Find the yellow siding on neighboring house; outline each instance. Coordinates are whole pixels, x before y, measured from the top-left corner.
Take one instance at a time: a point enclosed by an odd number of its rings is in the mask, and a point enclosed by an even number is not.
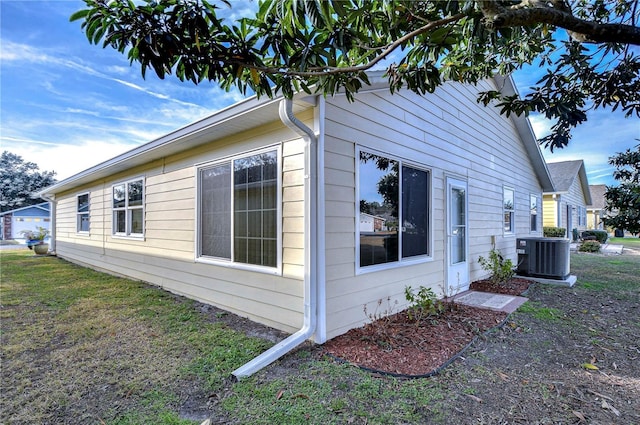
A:
[[[552,195],[543,195],[543,225],[546,227],[557,227],[557,202]]]

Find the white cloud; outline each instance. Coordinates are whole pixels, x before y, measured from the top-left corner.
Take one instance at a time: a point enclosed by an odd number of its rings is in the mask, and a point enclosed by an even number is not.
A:
[[[132,149],[131,144],[123,143],[117,139],[105,140],[89,140],[73,145],[55,143],[36,140],[9,140],[3,137],[3,148],[22,157],[26,161],[36,163],[41,171],[56,171],[56,179],[62,180],[113,157]]]

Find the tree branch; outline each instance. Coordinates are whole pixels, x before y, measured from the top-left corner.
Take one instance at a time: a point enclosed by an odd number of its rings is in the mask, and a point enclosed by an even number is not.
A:
[[[585,37],[576,41],[596,43],[615,42],[636,45],[640,45],[640,27],[618,23],[612,24],[602,24],[577,18],[568,12],[550,7],[543,7],[512,9],[502,9],[499,13],[494,13],[496,8],[482,7],[482,5],[491,2],[481,2],[481,8],[488,26],[496,28],[523,26],[530,26],[540,23],[544,23],[565,29],[574,33],[574,37],[581,35]]]
[[[294,71],[286,69],[269,67],[258,67],[246,64],[241,64],[246,66],[268,74],[278,73],[284,75],[300,77],[314,77],[320,75],[349,73],[360,72],[368,70],[386,58],[394,51],[404,43],[418,36],[431,30],[459,20],[469,15],[464,13],[460,13],[450,17],[431,22],[405,35],[386,46],[382,52],[368,63],[359,66],[343,67],[321,67],[309,68],[309,71]]]

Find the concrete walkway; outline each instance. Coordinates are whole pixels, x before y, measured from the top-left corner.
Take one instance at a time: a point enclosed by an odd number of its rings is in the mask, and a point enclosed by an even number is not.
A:
[[[516,296],[483,292],[468,290],[456,295],[449,299],[449,301],[470,306],[498,311],[502,311],[509,314],[513,312],[528,300],[527,298],[520,296]]]

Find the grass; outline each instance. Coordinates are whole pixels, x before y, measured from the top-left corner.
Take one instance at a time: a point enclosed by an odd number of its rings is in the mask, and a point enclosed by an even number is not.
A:
[[[611,244],[617,244],[622,245],[626,248],[636,249],[640,249],[640,238],[636,237],[637,238],[627,237],[625,238],[609,238],[607,242]]]
[[[445,376],[464,376],[468,372],[456,370],[431,379],[404,380],[373,375],[354,367],[315,356],[305,347],[289,357],[290,366],[272,366],[245,380],[232,384],[229,380],[231,371],[265,350],[271,344],[218,323],[209,322],[192,302],[139,282],[115,277],[79,267],[54,257],[35,257],[28,251],[3,251],[1,255],[0,317],[2,321],[1,339],[3,362],[0,392],[0,423],[102,423],[110,425],[159,424],[186,425],[202,423],[182,413],[185,402],[195,397],[204,406],[208,397],[218,401],[215,416],[233,423],[270,424],[344,424],[447,423],[452,401],[476,391],[466,379],[458,387]],[[640,256],[610,256],[577,254],[571,257],[572,273],[579,275],[579,291],[607,291],[620,296],[636,293],[639,284]],[[519,322],[531,317],[564,325],[563,311],[530,301],[517,312]],[[491,379],[493,373],[479,374],[477,379]],[[544,291],[556,291],[556,287],[550,286]]]
[[[555,308],[546,307],[537,302],[532,301],[528,301],[518,309],[518,314],[528,314],[533,316],[537,319],[552,322],[561,320],[565,316],[563,312]]]
[[[607,256],[588,254],[571,255],[571,265],[572,273],[577,276],[580,287],[595,291],[606,291],[623,296],[627,293],[637,290],[638,282],[638,270],[640,270],[640,256]]]

